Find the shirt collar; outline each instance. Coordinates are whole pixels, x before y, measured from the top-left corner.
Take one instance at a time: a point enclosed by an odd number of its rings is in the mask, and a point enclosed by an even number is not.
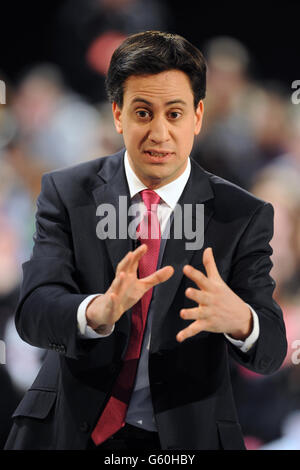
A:
[[[183,173],[179,177],[173,181],[155,190],[155,191],[161,198],[164,202],[174,210],[177,203],[182,193],[190,175],[191,167],[190,158],[188,158],[187,166]],[[127,152],[126,150],[124,158],[125,171],[129,189],[131,199],[138,193],[144,189],[148,188],[142,183],[133,170],[130,165]]]

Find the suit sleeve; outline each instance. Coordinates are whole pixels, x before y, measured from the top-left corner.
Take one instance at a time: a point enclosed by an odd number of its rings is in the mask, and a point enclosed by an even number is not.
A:
[[[20,298],[16,313],[16,329],[23,340],[37,347],[54,350],[75,359],[80,353],[84,353],[83,342],[78,338],[77,312],[79,305],[88,295],[81,292],[76,282],[76,277],[69,217],[57,191],[51,174],[43,175],[41,192],[37,202],[36,225],[36,231],[34,237],[34,245],[31,259],[23,264],[23,281],[20,294]]]
[[[254,309],[258,316],[260,332],[258,340],[248,353],[243,353],[229,343],[229,349],[231,354],[237,361],[251,370],[264,374],[272,373],[278,369],[286,356],[287,346],[285,327],[281,309],[274,299],[273,294],[275,287],[275,282],[269,274],[273,265],[270,258],[272,254],[272,249],[269,243],[273,235],[273,223],[274,211],[272,205],[265,202],[255,213],[241,237],[233,257],[231,273],[228,283],[232,290]]]

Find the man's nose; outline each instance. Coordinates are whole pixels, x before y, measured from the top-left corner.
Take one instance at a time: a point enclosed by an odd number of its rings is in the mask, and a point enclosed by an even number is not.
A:
[[[149,132],[148,139],[156,143],[160,143],[168,141],[170,136],[169,135],[169,128],[168,123],[164,118],[156,117],[151,120],[149,130]]]

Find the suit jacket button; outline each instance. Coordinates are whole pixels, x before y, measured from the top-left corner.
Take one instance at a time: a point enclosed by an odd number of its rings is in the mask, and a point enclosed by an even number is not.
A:
[[[261,368],[266,368],[270,363],[270,358],[268,356],[264,356],[260,361],[259,364]]]
[[[81,430],[79,431],[85,432],[85,433],[89,431],[90,427],[88,423],[85,421],[81,423],[79,429]]]
[[[118,368],[117,364],[114,363],[110,365],[109,370],[110,373],[113,374],[117,372]]]

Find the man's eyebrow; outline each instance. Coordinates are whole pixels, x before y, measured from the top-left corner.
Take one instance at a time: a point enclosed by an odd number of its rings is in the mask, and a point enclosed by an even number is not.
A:
[[[185,106],[188,104],[183,100],[181,99],[176,99],[174,100],[169,101],[165,104],[169,105],[176,104],[181,104]]]
[[[188,104],[183,100],[181,99],[175,99],[170,101],[169,101],[165,103],[166,105],[181,104],[185,106]],[[133,104],[137,102],[142,102],[152,107],[153,105],[152,103],[145,99],[143,98],[137,97],[133,99],[131,103]]]
[[[131,103],[133,104],[137,102],[142,102],[150,106],[152,106],[152,103],[143,98],[137,97],[133,99]]]

